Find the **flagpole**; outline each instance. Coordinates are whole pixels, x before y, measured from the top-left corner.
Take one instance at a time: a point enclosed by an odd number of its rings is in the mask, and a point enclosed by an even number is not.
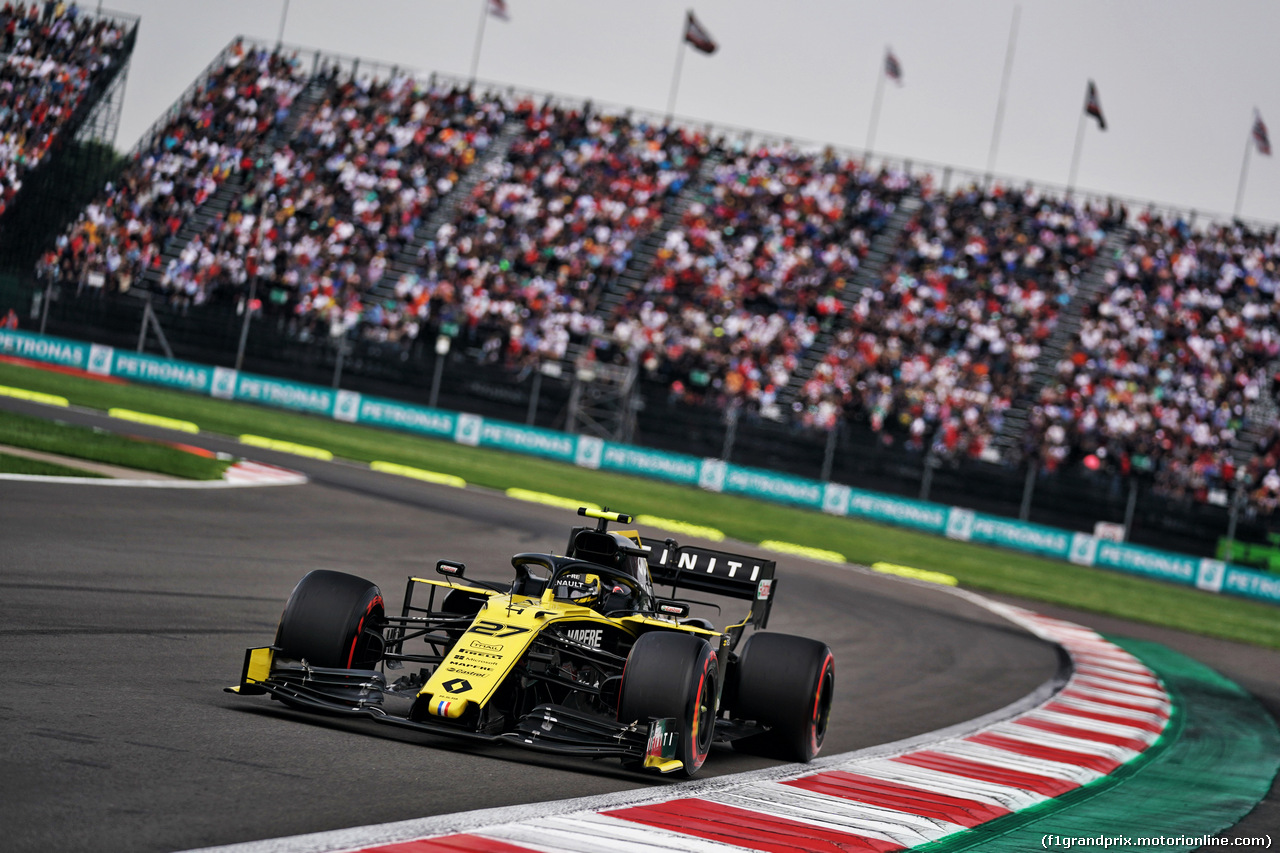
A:
[[[481,0],[481,15],[473,55],[471,66],[469,88],[474,88],[476,82],[479,59],[488,13],[489,0]]]
[[[284,0],[276,45],[277,52],[281,49],[289,7],[289,0]],[[99,11],[101,7],[99,4]]]
[[[873,102],[872,114],[864,156],[864,169],[869,168],[876,133],[886,74],[884,68],[884,58],[880,62],[878,79]]]
[[[1084,135],[1085,125],[1087,118],[1086,112],[1082,110],[1079,118],[1078,129],[1070,170],[1070,174],[1067,186],[1066,193],[1068,199],[1071,195],[1074,189]]]
[[[666,121],[669,126],[673,121],[676,101],[682,70],[683,59],[686,49],[688,23],[686,19],[682,27],[674,73],[669,98]]]
[[[1238,219],[1240,214],[1243,196],[1246,184],[1246,179],[1251,150],[1254,141],[1251,137],[1246,139],[1246,144],[1234,210],[1233,219]]]
[[[989,186],[992,179],[1006,103],[1007,90],[1015,51],[1020,19],[1020,4],[1016,4],[1014,10],[1002,78],[995,121],[984,182],[984,186]]]

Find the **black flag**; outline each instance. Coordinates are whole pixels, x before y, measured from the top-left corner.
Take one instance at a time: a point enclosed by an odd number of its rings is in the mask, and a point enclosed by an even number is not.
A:
[[[703,26],[697,21],[691,9],[687,15],[686,26],[684,36],[685,41],[692,45],[698,50],[706,54],[712,54],[718,49],[718,45]]]
[[[1085,108],[1085,112],[1096,119],[1098,123],[1099,129],[1105,131],[1107,126],[1102,111],[1096,87],[1091,79],[1088,84]]]

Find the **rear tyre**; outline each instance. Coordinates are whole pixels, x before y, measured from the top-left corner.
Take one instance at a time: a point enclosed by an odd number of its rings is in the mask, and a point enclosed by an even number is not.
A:
[[[620,693],[618,719],[622,723],[645,722],[650,718],[675,718],[679,731],[675,755],[683,764],[680,774],[691,777],[704,763],[714,736],[719,672],[716,654],[705,640],[688,634],[655,632],[642,635],[633,646],[624,669]]]
[[[381,631],[384,620],[384,602],[378,585],[350,574],[326,570],[314,570],[303,577],[290,595],[279,624],[275,644],[282,656],[305,661],[313,666],[355,669],[375,669],[382,657],[383,647]]]
[[[826,734],[834,688],[834,663],[832,654],[825,644],[808,638],[774,633],[752,634],[743,645],[731,679],[732,695],[729,699],[732,716],[744,720],[753,720],[769,727],[769,731],[733,741],[734,749],[748,753],[806,763],[818,754]]]

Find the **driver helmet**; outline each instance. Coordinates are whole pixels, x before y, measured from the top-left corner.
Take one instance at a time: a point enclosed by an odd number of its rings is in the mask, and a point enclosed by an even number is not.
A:
[[[598,603],[606,592],[599,575],[585,572],[564,575],[557,579],[554,595],[557,599],[570,602],[577,605],[591,607]]]

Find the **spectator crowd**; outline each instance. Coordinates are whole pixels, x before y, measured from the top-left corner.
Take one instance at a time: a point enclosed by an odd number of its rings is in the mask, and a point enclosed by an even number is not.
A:
[[[121,59],[119,55],[127,34],[125,27],[117,22],[81,13],[74,3],[51,2],[7,3],[0,10],[0,55],[4,56],[0,71],[0,217],[22,189],[25,174],[40,165],[60,135],[92,90]]]
[[[1275,230],[1260,234],[1237,224],[1216,224],[1197,232],[1182,221],[1145,214],[1134,223],[1133,238],[1108,274],[1108,289],[1099,302],[1088,309],[1080,333],[1058,366],[1056,380],[1042,389],[1033,412],[1033,449],[1049,472],[1071,463],[1124,474],[1149,473],[1162,493],[1199,500],[1225,501],[1237,478],[1232,447],[1250,406],[1272,391],[1272,364],[1280,355],[1280,241]]]
[[[259,48],[251,48],[236,42],[209,73],[196,84],[187,99],[142,143],[120,175],[106,186],[39,261],[39,277],[97,291],[125,292],[149,272],[160,273],[163,251],[173,243],[184,224],[219,187],[253,165],[251,154],[289,107],[304,82],[294,59]],[[199,305],[206,297],[202,277],[191,277],[179,283],[169,276],[162,286],[187,302]],[[183,253],[202,253],[203,247],[186,246]]]
[[[743,407],[768,417],[778,417],[778,396],[819,334],[834,327],[845,308],[842,301],[874,235],[884,227],[897,202],[913,185],[901,172],[870,173],[828,151],[814,156],[783,143],[727,152],[677,226],[669,231],[643,286],[629,294],[608,320],[619,342],[638,358],[646,372],[668,384],[674,399]]]
[[[1280,491],[1275,434],[1239,472],[1232,448],[1250,406],[1269,393],[1280,354],[1280,237],[1235,223],[1199,228],[1149,212],[1134,219],[1120,206],[1004,186],[938,190],[927,177],[782,143],[714,142],[702,132],[580,106],[485,95],[400,74],[358,76],[332,68],[306,75],[295,57],[235,44],[44,256],[40,274],[77,286],[124,292],[142,280],[185,308],[219,300],[245,307],[252,287],[266,312],[298,338],[355,337],[408,349],[428,334],[447,334],[482,360],[518,367],[565,358],[573,346],[604,335],[674,402],[744,411],[810,428],[831,429],[843,419],[864,424],[884,442],[956,459],[997,459],[993,444],[1013,406],[1030,407],[1021,449],[1047,474],[1082,468],[1148,476],[1162,494],[1213,501],[1242,481],[1257,506],[1275,510]],[[45,22],[18,6],[11,48],[40,26],[50,44],[109,45],[115,37],[96,25],[81,33],[70,10]],[[1034,378],[1066,307],[1082,312],[1082,325],[1043,388]],[[909,195],[921,201],[871,275],[865,269],[869,248]],[[1093,265],[1105,265],[1108,286],[1086,305],[1078,282]],[[600,297],[628,269],[643,275],[611,310]],[[1108,233],[1126,227],[1130,238],[1116,260],[1096,257]],[[228,208],[195,227],[191,216],[224,187]],[[63,65],[86,61],[79,47],[43,54]],[[650,236],[657,250],[651,263],[635,259],[636,248]],[[811,371],[800,367],[818,339],[827,345]],[[502,134],[510,144],[501,158],[484,157]],[[453,205],[446,221],[427,222],[446,198]],[[450,195],[468,172],[477,180],[462,194]]]
[[[518,365],[532,358],[563,359],[571,342],[585,344],[591,334],[607,327],[593,311],[605,287],[625,269],[637,243],[659,226],[665,205],[683,189],[704,158],[708,143],[702,134],[627,117],[524,101],[515,108],[521,128],[503,161],[490,163],[475,190],[461,203],[453,220],[442,225],[422,256],[421,278],[398,286],[403,298],[422,306],[440,322],[457,326],[463,343],[479,349],[486,360]]]
[[[1043,343],[1053,333],[1062,307],[1073,297],[1079,275],[1087,268],[1116,213],[1104,205],[1079,204],[1043,195],[1036,188],[983,190],[971,185],[949,193],[926,192],[922,208],[907,224],[891,259],[876,283],[859,294],[847,322],[836,331],[834,344],[801,389],[801,403],[827,421],[841,410],[849,418],[866,422],[887,440],[901,438],[911,449],[931,449],[949,457],[989,458],[992,439],[1000,432],[1005,412],[1026,392]]]

